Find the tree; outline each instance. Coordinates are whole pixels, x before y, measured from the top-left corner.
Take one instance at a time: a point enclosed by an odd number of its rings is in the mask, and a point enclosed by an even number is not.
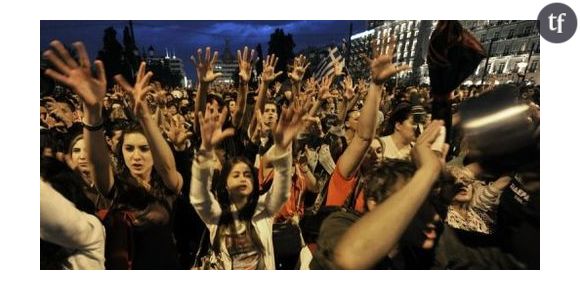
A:
[[[102,61],[106,69],[107,85],[110,89],[115,83],[113,77],[117,74],[122,74],[128,81],[134,81],[128,70],[123,52],[123,48],[121,44],[117,41],[116,36],[116,32],[113,27],[109,27],[104,31],[103,44],[103,48],[99,51],[97,59]]]
[[[129,29],[129,27],[125,26],[123,33],[124,56],[126,60],[128,66],[127,68],[131,75],[132,78],[137,70],[141,60],[139,56],[139,51],[135,43],[135,39]]]
[[[264,59],[263,53],[262,49],[261,44],[258,44],[256,48],[256,53],[258,61],[257,61],[255,66],[256,72],[257,75],[260,76],[263,70],[263,66],[262,62]]]
[[[291,65],[294,57],[295,57],[293,50],[295,46],[293,39],[292,34],[284,34],[283,29],[276,29],[275,32],[270,35],[270,40],[268,43],[269,46],[268,51],[268,55],[275,54],[279,59],[278,63],[276,67],[276,71],[288,72],[288,65]],[[283,73],[280,77],[279,81],[283,81],[287,78],[287,74]]]

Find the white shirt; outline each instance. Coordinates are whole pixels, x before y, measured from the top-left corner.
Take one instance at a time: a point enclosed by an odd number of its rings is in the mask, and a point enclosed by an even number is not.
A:
[[[274,219],[280,209],[288,199],[290,195],[291,178],[290,171],[292,160],[292,154],[291,150],[285,151],[274,144],[269,150],[266,155],[274,167],[274,174],[273,183],[268,192],[260,196],[253,216],[251,222],[264,249],[263,257],[266,270],[275,270],[274,252],[272,237],[272,227]],[[190,191],[190,201],[197,213],[208,228],[210,235],[210,241],[214,241],[217,234],[219,224],[219,220],[222,214],[220,206],[215,196],[211,191],[211,182],[213,174],[213,169],[207,159],[203,158],[201,161],[196,158],[192,165],[192,175]],[[221,258],[224,263],[225,269],[233,269],[231,257],[222,250]]]
[[[40,185],[40,238],[44,240],[61,246],[69,250],[71,254],[67,261],[71,264],[71,269],[105,269],[105,229],[97,217],[86,213],[77,209],[74,205],[60,194],[49,184],[41,180]]]
[[[410,160],[410,154],[412,147],[411,145],[404,146],[400,149],[398,149],[391,135],[387,135],[389,136],[384,136],[379,138],[383,146],[383,158],[387,158],[405,160]]]

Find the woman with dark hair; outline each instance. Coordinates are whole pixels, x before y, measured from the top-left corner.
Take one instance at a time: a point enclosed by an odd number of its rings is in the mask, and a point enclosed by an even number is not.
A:
[[[272,186],[266,193],[260,195],[257,175],[251,163],[246,158],[234,158],[227,162],[220,173],[219,183],[215,187],[215,195],[210,192],[213,172],[211,160],[215,146],[225,138],[234,133],[232,128],[222,131],[222,126],[227,116],[227,110],[223,109],[220,116],[217,111],[211,112],[208,105],[204,116],[199,112],[202,143],[192,166],[192,177],[190,195],[190,201],[209,230],[211,246],[210,261],[219,261],[214,267],[220,269],[275,269],[274,252],[272,238],[272,226],[275,216],[288,198],[290,190],[291,143],[301,129],[303,116],[309,111],[309,101],[304,105],[298,105],[299,101],[295,101],[291,109],[284,109],[280,119],[273,133],[274,145],[266,154],[274,168],[274,178]]]
[[[141,129],[135,128],[125,131],[118,146],[119,176],[115,176],[103,130],[102,106],[106,91],[106,78],[102,61],[95,61],[96,76],[92,75],[89,57],[82,42],[73,43],[79,55],[78,62],[74,59],[59,41],[53,41],[51,45],[53,49],[45,52],[44,56],[55,65],[57,70],[47,69],[46,74],[69,87],[82,98],[84,107],[83,132],[87,147],[90,170],[98,190],[113,198],[113,204],[105,220],[107,227],[107,268],[128,269],[178,269],[177,255],[171,229],[172,205],[183,184],[183,180],[176,167],[173,155],[151,115],[145,97],[152,87],[148,85],[153,73],[145,71],[145,62],[141,63],[136,79],[136,85],[132,88],[122,77],[116,76],[116,80],[132,95],[134,115],[139,120]]]
[[[111,203],[111,199],[107,198],[96,189],[92,176],[90,171],[86,145],[82,134],[80,134],[75,137],[71,141],[65,158],[67,165],[81,177],[84,182],[83,190],[85,194],[94,204],[97,210],[103,210],[108,209]]]
[[[392,112],[387,125],[387,132],[388,136],[380,137],[384,151],[383,152],[383,158],[402,159],[410,159],[411,145],[416,140],[415,129],[415,124],[412,112],[412,108],[410,104],[405,102],[398,105]]]

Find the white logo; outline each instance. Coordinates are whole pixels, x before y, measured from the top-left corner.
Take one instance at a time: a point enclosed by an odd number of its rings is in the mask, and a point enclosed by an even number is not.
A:
[[[563,16],[564,18],[566,15],[566,13],[561,13],[556,17],[553,13],[549,15],[549,28],[552,32],[553,31],[557,30],[557,33],[560,34],[562,33],[562,22],[564,22]],[[557,23],[557,27],[554,26],[554,21],[555,19]]]
[[[562,43],[570,39],[574,34],[577,28],[577,18],[575,12],[568,6],[562,3],[551,3],[543,8],[540,12],[537,18],[537,23],[539,27],[540,35],[546,40],[552,43]],[[566,27],[562,27],[564,22],[566,23]]]

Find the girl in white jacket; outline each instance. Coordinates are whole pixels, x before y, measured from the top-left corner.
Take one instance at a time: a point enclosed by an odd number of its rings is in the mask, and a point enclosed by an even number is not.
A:
[[[204,116],[199,112],[202,142],[192,166],[192,176],[190,196],[191,203],[210,231],[212,268],[223,269],[275,269],[274,254],[272,239],[272,226],[274,217],[288,198],[290,186],[291,143],[302,127],[302,120],[311,105],[309,100],[304,103],[296,100],[290,109],[284,110],[273,134],[275,144],[266,155],[274,166],[274,178],[271,190],[260,196],[256,175],[250,162],[243,158],[235,158],[227,162],[221,172],[215,187],[217,196],[211,193],[211,183],[213,172],[212,164],[213,148],[224,138],[234,133],[230,128],[222,132],[222,126],[227,114],[225,108],[220,114],[207,108]]]

